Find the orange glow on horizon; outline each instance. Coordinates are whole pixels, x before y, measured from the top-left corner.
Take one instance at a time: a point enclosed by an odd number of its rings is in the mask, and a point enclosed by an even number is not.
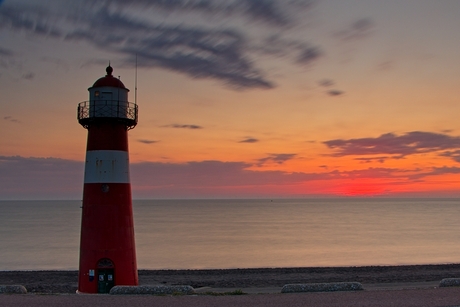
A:
[[[360,180],[357,182],[356,180],[352,180],[352,181],[344,186],[342,191],[338,193],[344,196],[353,196],[357,197],[362,196],[376,196],[386,194],[388,190],[386,186],[384,186],[375,183],[368,180]]]

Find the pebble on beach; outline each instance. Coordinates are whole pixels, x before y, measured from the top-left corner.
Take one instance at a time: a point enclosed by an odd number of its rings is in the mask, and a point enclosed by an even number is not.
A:
[[[321,292],[344,291],[352,291],[363,290],[362,284],[357,282],[341,282],[337,283],[321,283],[299,284],[288,284],[283,286],[281,293],[288,293],[309,292]]]
[[[180,294],[187,295],[193,294],[195,293],[194,289],[190,286],[181,285],[171,286],[167,286],[160,285],[156,286],[115,286],[110,290],[110,294],[114,295],[118,295],[120,294],[124,295],[129,294],[141,294],[162,295]]]
[[[0,294],[27,294],[27,291],[25,287],[21,285],[0,285]]]

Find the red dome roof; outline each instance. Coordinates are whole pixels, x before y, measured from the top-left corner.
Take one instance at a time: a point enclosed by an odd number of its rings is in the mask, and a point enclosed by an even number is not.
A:
[[[114,87],[126,89],[124,85],[119,79],[112,76],[113,68],[109,65],[106,69],[107,75],[99,79],[94,83],[92,87]]]

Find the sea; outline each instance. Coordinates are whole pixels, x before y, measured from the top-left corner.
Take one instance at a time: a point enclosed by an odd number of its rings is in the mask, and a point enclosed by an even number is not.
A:
[[[134,200],[133,205],[138,269],[206,269],[353,266],[460,263],[460,199],[320,198],[305,199],[226,199],[182,200]],[[0,201],[0,270],[77,270],[78,266],[81,213],[81,201],[65,200],[61,201]]]

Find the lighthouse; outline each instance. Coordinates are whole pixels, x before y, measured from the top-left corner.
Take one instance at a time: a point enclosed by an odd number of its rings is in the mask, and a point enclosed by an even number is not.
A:
[[[128,90],[120,80],[112,75],[113,69],[110,65],[106,68],[106,75],[98,79],[89,90],[89,101],[79,102],[77,113],[79,123],[88,130],[82,206],[78,292],[83,293],[108,293],[114,285],[138,285],[138,275],[136,258],[131,190],[129,168],[128,131],[136,126],[138,118],[138,109],[137,104],[128,102]]]

